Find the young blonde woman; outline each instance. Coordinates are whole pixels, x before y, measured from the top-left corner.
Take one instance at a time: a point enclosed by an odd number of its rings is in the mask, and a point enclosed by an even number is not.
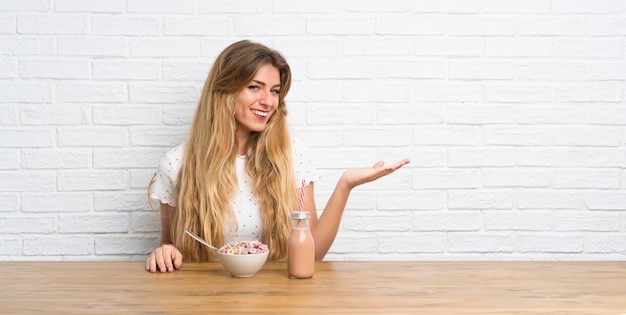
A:
[[[305,185],[303,210],[311,213],[310,225],[315,241],[316,259],[322,260],[334,241],[350,191],[358,185],[375,180],[391,173],[410,162],[406,159],[387,166],[381,161],[369,169],[351,169],[343,172],[319,219],[314,200],[314,182],[318,177],[306,146],[300,141],[289,136],[285,99],[291,84],[291,72],[285,58],[278,52],[263,45],[247,41],[239,41],[226,48],[216,59],[206,81],[191,125],[187,142],[172,149],[164,155],[148,188],[149,198],[159,201],[161,214],[161,245],[150,254],[145,269],[151,272],[167,272],[180,268],[184,261],[203,261],[216,259],[213,252],[184,234],[185,229],[192,231],[217,247],[235,240],[260,240],[270,248],[270,260],[283,260],[286,256],[287,240],[290,227],[290,212],[299,209],[299,191],[303,180]]]

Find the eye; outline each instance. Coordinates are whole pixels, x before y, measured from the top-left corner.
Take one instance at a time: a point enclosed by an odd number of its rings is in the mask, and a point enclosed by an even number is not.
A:
[[[250,85],[248,88],[248,89],[253,90],[255,91],[260,89],[259,85]]]
[[[278,89],[274,89],[270,90],[271,93],[275,95],[279,95],[280,94],[280,90]]]

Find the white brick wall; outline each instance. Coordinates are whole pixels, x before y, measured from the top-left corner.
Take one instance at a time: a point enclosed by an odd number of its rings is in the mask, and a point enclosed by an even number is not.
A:
[[[351,196],[340,231],[327,259],[342,260],[536,260],[626,260],[626,0],[322,0],[207,1],[135,0],[0,0],[0,260],[143,260],[158,242],[159,216],[147,205],[145,189],[162,153],[184,140],[205,77],[216,55],[229,44],[239,39],[252,39],[283,51],[292,66],[295,81],[288,100],[293,133],[309,143],[322,177],[315,192],[318,206],[322,208],[343,168],[369,166],[380,158],[390,162],[409,156],[414,162],[391,176],[356,189]]]

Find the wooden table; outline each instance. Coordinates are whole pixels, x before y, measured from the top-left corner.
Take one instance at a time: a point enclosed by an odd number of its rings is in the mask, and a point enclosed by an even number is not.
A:
[[[195,314],[199,313],[224,314],[478,314],[626,314],[626,262],[317,262],[315,278],[306,280],[291,280],[286,276],[286,263],[267,263],[257,275],[251,278],[231,278],[218,263],[185,263],[180,271],[152,274],[145,271],[143,262],[0,262],[0,314]]]

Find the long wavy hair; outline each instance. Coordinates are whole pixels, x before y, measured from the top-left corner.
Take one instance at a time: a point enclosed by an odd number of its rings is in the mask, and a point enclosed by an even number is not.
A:
[[[231,203],[239,186],[235,169],[237,149],[236,126],[234,111],[236,94],[248,85],[260,67],[268,64],[278,69],[280,76],[279,104],[263,131],[250,135],[246,170],[253,183],[253,193],[260,206],[260,214],[263,224],[260,240],[269,246],[271,260],[283,260],[286,256],[287,240],[290,227],[290,213],[297,205],[298,195],[291,153],[291,143],[286,119],[287,113],[285,98],[291,86],[291,70],[285,59],[280,53],[261,44],[243,40],[230,45],[217,57],[206,79],[200,99],[191,124],[182,167],[176,188],[179,192],[178,204],[170,213],[170,229],[171,241],[181,252],[186,260],[195,261],[215,260],[215,253],[184,234],[185,228],[194,231],[210,243],[218,247],[224,244],[224,232],[230,225],[236,230],[237,223]]]

